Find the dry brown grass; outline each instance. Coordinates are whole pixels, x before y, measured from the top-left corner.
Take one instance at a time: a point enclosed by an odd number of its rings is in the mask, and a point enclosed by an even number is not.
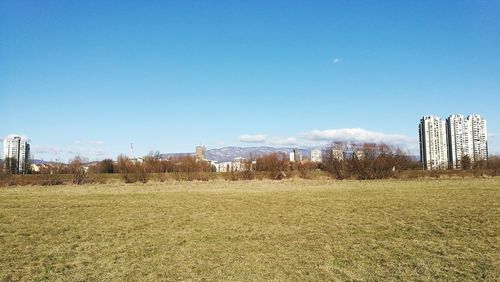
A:
[[[400,280],[484,280],[495,281],[499,280],[500,178],[466,179],[399,181],[338,181],[324,180],[246,181],[172,182],[145,184],[114,184],[73,186],[0,188],[0,278],[4,280],[226,280],[385,280],[389,278]]]

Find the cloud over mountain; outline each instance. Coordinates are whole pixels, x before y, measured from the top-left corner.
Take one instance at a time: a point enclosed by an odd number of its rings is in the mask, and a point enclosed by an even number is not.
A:
[[[409,143],[415,141],[410,137],[405,135],[397,134],[388,134],[380,132],[371,131],[360,128],[343,128],[341,129],[313,130],[309,132],[303,133],[301,135],[303,138],[314,141],[335,141],[358,142],[362,143],[364,142],[377,143],[398,144],[402,144]]]
[[[415,151],[419,141],[409,136],[398,134],[390,134],[358,128],[342,128],[340,129],[312,130],[308,132],[304,132],[290,137],[274,137],[263,134],[257,134],[253,135],[249,134],[242,135],[237,139],[243,143],[255,143],[276,146],[289,146],[312,147],[320,147],[336,141],[360,143],[385,143],[391,145],[399,146],[410,150]]]

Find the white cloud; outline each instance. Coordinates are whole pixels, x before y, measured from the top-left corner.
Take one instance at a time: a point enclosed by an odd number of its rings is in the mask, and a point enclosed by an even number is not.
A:
[[[279,146],[292,146],[314,147],[327,145],[332,142],[337,141],[360,143],[385,143],[389,145],[394,145],[414,152],[418,150],[418,142],[415,138],[399,134],[390,134],[366,130],[361,128],[344,128],[340,129],[313,130],[308,132],[302,133],[295,137],[279,137],[269,136],[262,134],[251,135],[247,134],[239,137],[238,140],[245,143],[256,143]]]
[[[257,134],[253,135],[245,134],[246,135],[242,135],[237,139],[241,142],[248,143],[265,143],[266,141],[266,135],[261,134]]]
[[[493,139],[499,136],[500,136],[500,135],[499,133],[491,132],[493,133],[488,133],[488,137],[489,139]]]
[[[339,58],[334,58],[332,62],[334,63],[332,64],[337,64],[341,62],[341,59]]]
[[[343,128],[341,129],[313,130],[309,132],[304,133],[300,134],[306,139],[314,141],[336,141],[359,142],[363,142],[384,143],[396,145],[401,144],[406,144],[411,143],[415,141],[414,139],[408,136],[399,134],[388,134],[380,132],[371,131],[359,128]]]

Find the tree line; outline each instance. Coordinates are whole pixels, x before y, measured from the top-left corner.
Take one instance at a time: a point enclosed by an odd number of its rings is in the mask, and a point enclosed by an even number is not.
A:
[[[323,150],[323,159],[321,163],[314,163],[310,161],[290,162],[288,153],[276,153],[243,160],[239,171],[230,171],[222,174],[225,180],[248,180],[256,178],[281,179],[297,176],[303,178],[313,178],[320,173],[339,180],[346,179],[371,180],[375,179],[398,178],[402,173],[417,175],[428,175],[441,174],[446,172],[423,172],[419,161],[412,159],[409,153],[397,147],[382,143],[361,143],[335,142]],[[67,164],[53,164],[49,166],[41,166],[38,174],[51,176],[47,183],[60,184],[61,175],[71,175],[70,183],[81,184],[95,181],[98,175],[109,174],[119,174],[124,183],[146,182],[154,176],[161,180],[168,178],[163,175],[171,175],[176,180],[208,180],[217,178],[215,173],[216,169],[207,161],[197,159],[190,155],[166,158],[162,158],[159,152],[152,152],[139,161],[120,155],[116,160],[108,159],[91,163],[80,157],[76,157]],[[475,176],[483,174],[497,175],[500,170],[500,157],[490,157],[487,162],[477,162],[470,165],[464,157],[463,169],[473,171]],[[13,170],[15,160],[6,159],[1,165],[2,178],[17,172]]]

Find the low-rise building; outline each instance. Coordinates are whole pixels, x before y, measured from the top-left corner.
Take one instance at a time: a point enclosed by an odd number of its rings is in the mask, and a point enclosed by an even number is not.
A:
[[[344,151],[340,148],[332,148],[331,152],[332,158],[332,160],[341,161],[343,161],[345,159],[345,155]]]
[[[234,159],[234,161],[230,162],[224,162],[218,163],[216,162],[212,162],[212,167],[214,167],[216,172],[233,172],[246,171],[250,169],[244,161],[245,161],[245,159],[240,157]]]
[[[322,154],[321,150],[317,149],[312,149],[310,153],[310,158],[312,162],[321,163],[322,161]]]
[[[197,146],[196,149],[195,156],[197,160],[205,160],[207,159],[206,152],[206,147],[204,146]]]

